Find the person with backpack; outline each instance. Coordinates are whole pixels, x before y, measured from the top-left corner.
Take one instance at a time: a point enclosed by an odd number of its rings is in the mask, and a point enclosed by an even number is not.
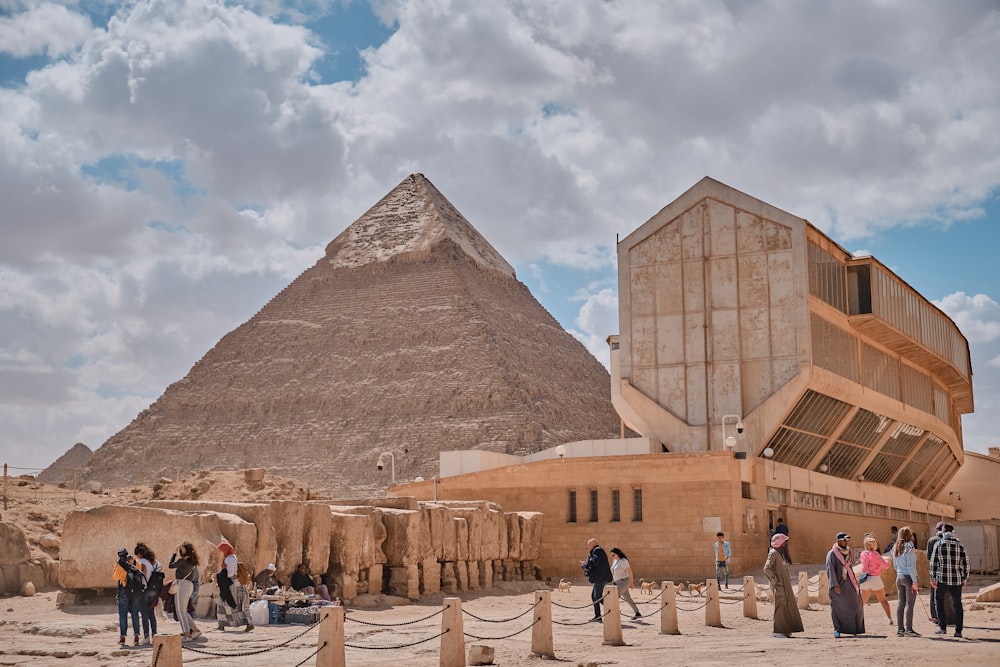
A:
[[[145,591],[145,579],[135,559],[130,555],[125,547],[118,549],[116,565],[113,572],[113,576],[117,583],[117,595],[119,618],[120,638],[118,644],[120,648],[125,648],[128,626],[128,617],[131,616],[134,635],[134,645],[139,646],[139,610],[142,598]]]
[[[245,625],[245,631],[250,633],[254,628],[249,612],[249,603],[246,589],[239,579],[239,563],[233,546],[227,540],[222,540],[217,547],[223,557],[222,565],[216,577],[220,595],[217,605],[218,630],[223,631],[227,625],[232,626]]]
[[[140,542],[135,545],[134,553],[138,561],[139,567],[143,574],[145,582],[145,590],[140,602],[139,610],[143,631],[144,638],[143,643],[151,644],[151,635],[157,635],[157,621],[155,613],[155,607],[165,577],[161,564],[156,561],[154,552],[144,543]]]

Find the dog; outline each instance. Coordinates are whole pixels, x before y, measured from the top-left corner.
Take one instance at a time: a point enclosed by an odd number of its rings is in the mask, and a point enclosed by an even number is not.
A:
[[[689,593],[693,595],[696,593],[699,595],[703,595],[703,590],[705,586],[705,583],[688,583]]]
[[[656,586],[656,581],[650,581],[648,582],[641,578],[640,579],[640,593],[643,594],[653,595],[653,591]]]
[[[558,586],[558,591],[567,591],[567,592],[571,590],[571,582],[564,579],[560,579]]]

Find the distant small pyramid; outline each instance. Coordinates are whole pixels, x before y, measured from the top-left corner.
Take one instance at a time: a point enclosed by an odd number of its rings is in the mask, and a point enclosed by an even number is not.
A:
[[[397,481],[437,475],[440,451],[477,449],[524,455],[564,442],[617,436],[619,421],[610,403],[610,378],[606,369],[533,298],[509,265],[426,178],[419,174],[408,177],[328,245],[325,256],[278,294],[252,318],[222,338],[181,380],[169,386],[160,398],[96,451],[87,469],[88,479],[108,486],[129,484],[195,470],[261,467],[343,497],[380,493],[390,481],[388,470],[376,471],[375,462],[381,452],[393,452]]]
[[[38,475],[36,479],[41,482],[52,484],[71,481],[89,461],[93,455],[93,451],[83,443],[77,443],[61,456],[52,464]]]

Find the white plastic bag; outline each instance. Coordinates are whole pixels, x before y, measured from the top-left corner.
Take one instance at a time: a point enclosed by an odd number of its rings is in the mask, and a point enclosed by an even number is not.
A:
[[[249,609],[252,622],[255,626],[260,625],[258,626],[268,625],[269,621],[269,616],[268,601],[264,600],[258,600],[251,603]]]

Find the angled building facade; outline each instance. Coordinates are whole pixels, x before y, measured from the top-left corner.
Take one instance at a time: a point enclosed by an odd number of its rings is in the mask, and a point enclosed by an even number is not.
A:
[[[844,479],[893,486],[923,499],[934,499],[963,462],[961,415],[974,409],[968,343],[952,320],[873,257],[856,258],[807,222],[706,177],[618,244],[620,331],[613,360],[613,400],[626,423],[640,434],[657,439],[670,452],[718,451],[727,449]],[[788,504],[776,489],[771,499]]]

